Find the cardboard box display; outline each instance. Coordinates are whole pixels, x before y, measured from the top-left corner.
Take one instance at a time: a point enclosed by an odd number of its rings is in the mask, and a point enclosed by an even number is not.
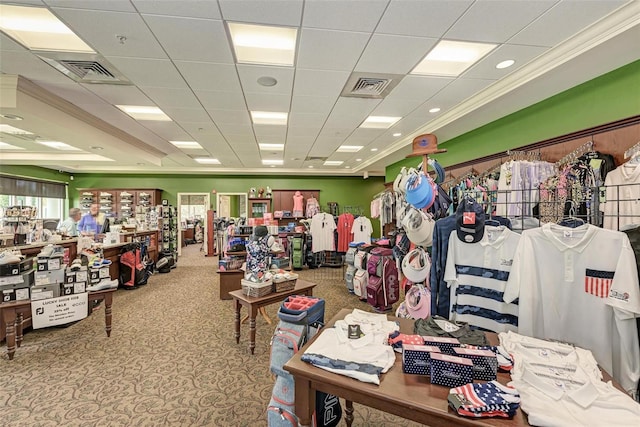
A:
[[[110,280],[110,274],[108,266],[103,266],[105,267],[95,268],[90,268],[89,271],[89,282],[93,284],[97,283],[98,282],[102,279],[109,278]]]
[[[453,354],[453,348],[460,347],[460,343],[458,339],[449,337],[424,336],[421,337],[425,340],[425,345],[437,346],[441,351],[443,353],[449,354]]]
[[[431,353],[430,357],[431,383],[446,386],[452,388],[464,385],[473,381],[473,364],[470,359],[439,353]]]
[[[489,350],[483,350],[463,348],[454,348],[454,354],[459,357],[469,358],[473,364],[473,379],[491,381],[496,379],[497,371],[497,361],[496,354]]]
[[[60,296],[60,284],[59,283],[55,284],[36,285],[31,288],[31,300],[39,300],[52,298]]]
[[[27,271],[31,270],[33,267],[33,258],[29,258],[16,263],[6,264],[0,265],[0,276],[16,276]]]
[[[420,345],[406,344],[402,346],[402,364],[403,372],[408,374],[427,375],[431,375],[430,366],[430,353],[440,353],[440,349],[435,346],[428,346]]]
[[[77,294],[86,292],[86,282],[78,282],[76,283],[65,283],[60,286],[60,296],[68,295]]]
[[[0,303],[5,302],[18,301],[29,300],[30,296],[30,285],[20,284],[7,284],[5,285],[0,285]]]
[[[59,269],[57,270],[37,271],[35,274],[35,285],[57,284],[64,283],[65,279],[65,269]]]
[[[45,258],[37,258],[37,271],[45,271],[58,270],[64,268],[65,265],[63,256],[57,256],[59,257]]]
[[[0,277],[0,286],[5,285],[16,285],[31,286],[34,284],[34,280],[35,270],[31,269],[22,273],[18,275],[15,275]]]
[[[73,271],[67,268],[65,272],[65,283],[83,282],[87,282],[88,278],[88,271],[86,266],[83,266],[78,270]]]

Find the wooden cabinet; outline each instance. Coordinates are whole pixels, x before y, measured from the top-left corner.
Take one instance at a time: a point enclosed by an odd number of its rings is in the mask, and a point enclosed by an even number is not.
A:
[[[249,218],[263,218],[265,213],[272,213],[271,206],[272,198],[248,198],[248,214]]]
[[[162,198],[162,190],[158,189],[111,189],[89,188],[79,188],[79,206],[84,213],[88,212],[91,203],[100,203],[100,212],[112,217],[123,218],[135,217],[136,212],[140,213],[144,213],[148,211],[150,207],[161,204]]]
[[[289,216],[291,217],[273,218],[278,220],[280,225],[285,225],[289,222],[296,222],[300,219],[306,217],[306,203],[309,198],[314,198],[320,202],[319,197],[320,190],[273,190],[272,192],[273,210],[274,212],[278,211],[289,212],[293,215],[294,200],[293,198],[297,191],[301,193],[304,198],[303,203],[303,217],[297,217]]]

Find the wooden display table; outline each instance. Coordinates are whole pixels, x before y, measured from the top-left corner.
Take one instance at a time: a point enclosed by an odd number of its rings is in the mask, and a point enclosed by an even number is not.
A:
[[[217,271],[220,275],[220,283],[219,298],[222,300],[228,300],[232,299],[230,292],[242,289],[241,288],[241,279],[244,279],[245,272],[241,270],[228,270],[226,271]]]
[[[291,290],[273,293],[260,297],[253,297],[244,295],[240,289],[228,293],[234,299],[235,319],[235,333],[236,343],[240,342],[240,310],[242,306],[246,306],[249,312],[250,339],[249,346],[250,353],[254,355],[256,330],[256,318],[259,309],[275,303],[282,302],[287,296],[294,295],[306,295],[311,296],[314,288],[317,284],[300,279],[297,279],[295,287]]]
[[[27,300],[0,304],[0,315],[3,319],[6,326],[6,335],[7,353],[9,360],[13,360],[16,348],[21,346],[23,339],[23,328],[31,325],[30,318],[25,323],[24,314],[26,313],[31,314],[31,301]],[[113,294],[116,290],[115,288],[91,292],[88,293],[88,301],[93,301],[104,300],[105,304],[105,332],[109,338],[112,328],[112,304]],[[88,314],[91,314],[92,307],[89,305]]]

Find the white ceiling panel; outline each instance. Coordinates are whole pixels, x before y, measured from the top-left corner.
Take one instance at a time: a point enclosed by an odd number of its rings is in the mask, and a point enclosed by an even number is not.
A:
[[[241,89],[235,65],[184,61],[175,61],[176,66],[190,87],[194,90],[225,91],[240,91]]]
[[[497,79],[501,78],[514,71],[548,50],[546,47],[505,44],[497,48],[463,74],[464,78]],[[497,64],[507,59],[511,59],[515,61],[514,65],[508,68],[500,69],[495,68]]]
[[[168,57],[152,33],[145,24],[141,16],[135,13],[112,12],[72,9],[54,8],[54,12],[72,28],[74,32],[93,48],[98,50],[103,56],[115,56],[139,58],[149,58],[164,59]],[[127,39],[121,43],[117,36],[123,36]]]
[[[48,83],[41,86],[44,87],[49,91],[54,94],[75,105],[83,104],[84,105],[93,104],[103,106],[105,106],[105,101],[101,98],[88,90],[81,85],[69,81],[68,82],[62,83]]]
[[[378,33],[408,35],[440,38],[445,32],[473,2],[472,0],[458,0],[454,1],[446,0],[412,1],[402,0],[392,0],[377,28]]]
[[[329,71],[319,70],[299,69],[296,71],[294,88],[293,92],[294,96],[313,96],[334,98],[339,96],[351,73],[348,71]]]
[[[241,125],[245,125],[251,128],[251,120],[249,115],[247,111],[232,110],[207,109],[207,111],[217,125],[226,124]]]
[[[320,129],[326,121],[328,116],[327,114],[312,114],[293,112],[289,115],[288,126],[290,129],[298,127],[316,128]]]
[[[246,110],[246,103],[243,94],[239,92],[211,91],[196,90],[195,93],[197,97],[204,107],[208,109]]]
[[[86,8],[91,9],[109,11],[134,12],[136,11],[129,0],[89,0],[91,1],[83,0],[43,0],[49,7],[58,7],[82,9]]]
[[[300,46],[298,54],[297,65],[300,68],[319,70],[344,70],[351,71],[357,62],[370,36],[366,33],[310,29],[303,29],[300,36]]]
[[[275,0],[271,1],[251,0],[219,0],[222,15],[225,20],[243,22],[291,26],[298,26],[301,24],[303,0]]]
[[[253,128],[249,125],[224,123],[220,123],[222,124],[218,124],[218,127],[225,137],[230,144],[231,142],[231,138],[235,137],[240,136],[244,138],[249,137],[255,139]]]
[[[28,79],[36,82],[40,81],[60,83],[62,84],[72,82],[72,80],[43,61],[26,51],[3,51],[0,60],[0,70],[6,74],[19,74]]]
[[[391,92],[387,97],[387,99],[420,99],[424,100],[428,99],[454,80],[453,78],[433,77],[410,75],[406,75],[402,80]]]
[[[320,114],[324,114],[328,115],[337,100],[336,98],[305,96],[294,96],[292,100],[291,111],[295,111],[301,113]]]
[[[244,92],[265,93],[291,95],[293,84],[294,69],[291,67],[273,67],[238,64],[237,69],[241,81],[242,87]],[[277,80],[276,85],[269,87],[263,86],[258,83],[259,77],[271,77]]]
[[[455,24],[445,33],[445,38],[455,40],[470,40],[494,43],[504,43],[522,28],[529,24],[548,9],[553,6],[556,0],[538,0],[534,1],[516,0],[477,0]]]
[[[372,32],[378,23],[388,3],[388,0],[360,0],[358,1],[306,1],[304,10],[303,23],[305,27],[326,29],[365,32]]]
[[[426,100],[420,99],[402,99],[389,98],[382,100],[372,112],[371,115],[380,116],[403,117],[407,115],[423,103]]]
[[[208,114],[204,109],[200,108],[167,108],[163,110],[163,111],[176,122],[203,122],[210,118]]]
[[[363,54],[356,65],[355,70],[361,72],[377,72],[382,73],[405,74],[411,71],[437,42],[437,39],[390,35],[374,35],[369,42]]]
[[[165,121],[145,121],[143,124],[145,127],[155,133],[162,138],[167,140],[172,140],[175,138],[184,134],[184,132],[175,122]],[[168,143],[165,143],[165,149],[169,148],[176,149],[176,147]]]
[[[289,112],[291,99],[289,95],[257,93],[251,93],[245,92],[245,96],[248,109],[251,111]]]
[[[339,98],[327,121],[327,126],[336,127],[358,127],[361,123],[381,101],[380,99]]]
[[[8,51],[29,52],[24,46],[19,43],[15,41],[10,37],[1,32],[0,33],[0,51],[4,52]],[[0,60],[0,65],[2,63]]]
[[[199,101],[192,92],[179,89],[149,87],[145,87],[143,91],[155,104],[161,108],[201,108],[202,106]]]
[[[220,14],[216,0],[191,0],[169,1],[147,0],[130,0],[138,11],[143,14],[152,14],[174,16],[190,17],[214,19],[221,19]]]
[[[275,141],[284,143],[286,136],[287,129],[286,126],[268,125],[254,125],[253,127],[257,139],[260,140],[264,138],[268,138]]]
[[[170,57],[177,60],[224,63],[234,63],[233,57],[223,22],[219,20],[173,17],[153,15],[142,15],[145,21]]]
[[[113,85],[93,84],[79,84],[88,91],[92,92],[106,102],[113,105],[153,105],[153,104],[149,97],[136,86]]]
[[[184,80],[173,64],[169,60],[115,57],[107,57],[108,61],[112,64],[131,81],[138,86],[143,87],[178,88],[186,89],[187,86]]]

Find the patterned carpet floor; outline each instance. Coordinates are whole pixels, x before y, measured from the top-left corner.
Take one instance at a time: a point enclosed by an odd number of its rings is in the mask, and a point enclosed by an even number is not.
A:
[[[177,267],[169,273],[152,275],[147,285],[134,290],[118,290],[113,297],[113,330],[109,339],[104,332],[104,306],[100,306],[87,318],[68,327],[28,330],[12,361],[7,360],[5,343],[0,347],[0,423],[4,426],[253,426],[266,426],[266,410],[274,381],[269,371],[269,342],[275,326],[258,317],[255,356],[248,352],[248,323],[242,326],[240,344],[235,344],[232,300],[219,300],[219,277],[217,273],[217,257],[205,257],[198,244],[185,247]],[[318,284],[313,294],[326,299],[325,319],[329,319],[342,308],[358,308],[371,311],[369,306],[347,292],[341,267],[301,270],[301,277]],[[413,426],[418,424],[356,404],[354,426]],[[266,308],[271,319],[277,319],[277,304]]]

